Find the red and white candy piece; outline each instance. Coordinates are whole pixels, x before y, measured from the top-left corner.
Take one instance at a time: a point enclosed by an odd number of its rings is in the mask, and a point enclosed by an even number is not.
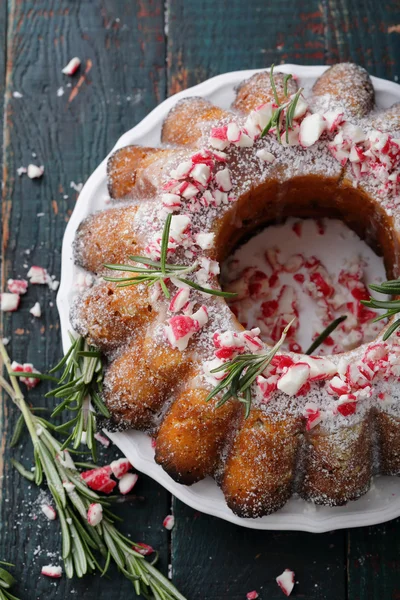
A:
[[[209,142],[212,147],[218,150],[223,150],[228,147],[230,143],[227,137],[227,131],[228,127],[226,125],[219,127],[212,127],[211,129]]]
[[[285,569],[285,571],[275,579],[278,585],[282,590],[286,596],[290,595],[293,589],[295,582],[294,580],[295,574],[292,570],[288,569]]]
[[[125,473],[120,480],[118,485],[120,493],[124,495],[129,493],[133,488],[138,480],[138,476],[137,474],[129,473]]]
[[[174,240],[174,241],[178,243],[182,241],[190,226],[191,220],[189,216],[185,215],[174,215],[171,220],[170,231],[170,235]]]
[[[181,288],[173,297],[170,302],[169,307],[170,311],[175,313],[181,311],[189,301],[190,293],[190,288]]]
[[[131,463],[130,463],[128,459],[124,458],[123,458],[110,462],[110,468],[113,475],[118,479],[120,479],[133,468]]]
[[[14,360],[11,365],[12,370],[16,372],[35,373],[40,373],[33,366],[33,364],[29,363],[20,364]],[[37,386],[41,379],[30,377],[20,377],[20,381],[25,384],[28,389],[31,389]]]
[[[315,113],[305,117],[300,126],[299,139],[300,145],[304,147],[309,147],[316,143],[326,129],[326,122],[323,116],[317,113]]]
[[[213,233],[206,233],[200,232],[194,236],[195,243],[204,250],[207,250],[212,248],[213,246],[215,234]]]
[[[89,525],[94,526],[93,527],[98,525],[102,520],[103,516],[103,508],[101,504],[99,503],[91,503],[88,509],[87,516],[87,520],[89,524]]]
[[[323,420],[323,416],[321,412],[316,403],[312,402],[307,402],[304,408],[304,413],[307,419],[306,428],[308,432],[317,425]]]
[[[0,308],[2,312],[13,312],[17,310],[20,302],[20,295],[17,293],[8,293],[6,292],[1,294]]]
[[[255,591],[251,591],[246,594],[246,600],[255,600],[259,598],[259,594],[254,590]]]
[[[57,514],[54,508],[48,504],[42,504],[41,506],[41,510],[48,520],[52,521],[56,519],[57,515]]]
[[[89,488],[93,489],[95,491],[99,491],[107,494],[111,493],[117,484],[110,476],[112,471],[110,466],[102,467],[82,472],[80,477],[85,481]]]
[[[94,438],[106,448],[110,446],[110,440],[99,432],[96,432],[94,436]]]
[[[341,415],[346,417],[355,413],[357,406],[357,397],[353,394],[345,394],[341,396],[336,404],[336,409]]]
[[[81,60],[77,57],[73,57],[69,62],[62,70],[62,73],[70,76],[74,74],[77,71],[81,64]]]
[[[50,279],[46,269],[42,267],[38,266],[31,266],[27,274],[28,279],[29,279],[31,284],[40,284],[40,285],[48,283]]]
[[[147,556],[155,552],[154,548],[151,546],[147,544],[143,543],[137,543],[132,546],[132,547],[135,551],[144,556]]]
[[[33,164],[29,164],[27,168],[27,174],[30,179],[33,179],[42,177],[44,173],[44,167],[43,165],[39,166]]]
[[[309,365],[304,362],[295,364],[289,367],[287,371],[279,380],[277,384],[277,388],[281,391],[285,393],[290,396],[296,395],[303,386],[310,378],[310,369]]]
[[[163,524],[164,528],[168,530],[172,530],[175,524],[175,518],[173,515],[170,515],[166,516],[163,522]]]
[[[229,169],[228,168],[224,168],[216,173],[214,177],[218,189],[224,192],[229,192],[232,188],[232,183]]]
[[[39,318],[41,317],[41,307],[39,302],[36,302],[33,307],[29,311],[34,317]]]
[[[60,566],[46,565],[47,566],[43,566],[41,570],[41,574],[51,578],[61,578],[62,574],[62,567]]]
[[[26,293],[28,287],[28,283],[27,281],[22,279],[18,280],[13,279],[9,279],[7,282],[7,286],[10,293],[22,295]]]
[[[275,156],[265,148],[262,148],[256,152],[256,156],[261,160],[265,162],[272,163],[275,161]]]

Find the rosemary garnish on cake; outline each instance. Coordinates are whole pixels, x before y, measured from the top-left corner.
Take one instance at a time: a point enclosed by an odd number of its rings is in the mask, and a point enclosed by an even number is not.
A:
[[[304,88],[300,88],[293,97],[286,102],[281,104],[279,100],[273,75],[274,65],[271,65],[270,70],[270,78],[271,86],[277,108],[274,111],[268,123],[261,133],[261,137],[264,137],[269,132],[271,128],[276,128],[276,134],[278,142],[282,144],[280,128],[281,117],[285,116],[285,129],[286,143],[289,143],[289,130],[293,128],[293,121],[296,108],[298,101]],[[288,96],[288,82],[292,77],[291,73],[284,76],[284,94],[287,99]]]
[[[342,315],[334,320],[320,333],[307,350],[304,354],[311,355],[324,341],[339,325],[347,319],[347,315]]]
[[[368,308],[379,309],[386,309],[385,313],[379,315],[373,319],[373,323],[386,318],[391,318],[400,312],[400,299],[383,301],[375,299],[371,296],[369,301],[361,300],[361,303]],[[400,296],[400,279],[396,280],[389,280],[380,284],[370,284],[369,288],[376,292],[392,296]],[[387,340],[400,326],[400,319],[396,319],[388,328],[383,335],[383,341]]]
[[[220,407],[233,397],[245,404],[245,418],[249,417],[252,399],[251,392],[251,387],[256,379],[268,366],[277,352],[281,347],[294,320],[294,318],[285,328],[278,342],[265,354],[242,354],[237,356],[230,361],[212,370],[211,373],[226,373],[225,378],[220,382],[216,386],[206,398],[207,402],[221,392],[225,392],[216,404],[216,408]]]
[[[155,261],[147,257],[135,255],[129,256],[129,260],[144,265],[143,267],[120,264],[104,264],[105,267],[112,270],[120,271],[135,274],[129,277],[121,278],[104,276],[103,279],[107,281],[117,282],[117,287],[123,287],[145,283],[149,287],[158,282],[166,298],[170,298],[170,293],[167,287],[166,282],[171,279],[178,281],[206,294],[224,297],[233,297],[237,295],[236,293],[224,292],[222,290],[206,288],[184,276],[195,271],[198,266],[197,262],[190,266],[175,264],[171,264],[167,262],[168,245],[172,214],[169,214],[166,219],[162,235],[160,257],[160,261]]]

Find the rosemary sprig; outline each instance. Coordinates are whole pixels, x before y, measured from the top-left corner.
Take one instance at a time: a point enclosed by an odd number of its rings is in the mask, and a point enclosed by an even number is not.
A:
[[[135,255],[127,257],[132,261],[144,265],[144,267],[120,264],[103,264],[108,269],[134,274],[129,277],[115,277],[103,276],[104,280],[118,283],[117,287],[126,287],[143,283],[149,286],[159,283],[166,298],[170,298],[170,293],[167,287],[166,282],[171,279],[176,280],[204,293],[212,295],[230,298],[236,296],[236,293],[224,292],[220,290],[203,287],[184,276],[194,271],[197,267],[197,262],[190,266],[167,263],[168,244],[172,215],[168,214],[163,231],[161,243],[160,261],[155,261],[149,258]]]
[[[317,337],[312,343],[305,353],[307,355],[311,355],[323,342],[339,325],[347,319],[347,315],[342,315],[330,323]]]
[[[218,383],[206,398],[207,402],[224,390],[223,394],[216,404],[216,408],[220,407],[233,397],[245,404],[245,418],[249,417],[252,399],[251,394],[251,387],[257,376],[261,374],[269,364],[285,340],[288,331],[294,320],[294,318],[285,328],[278,342],[265,354],[245,354],[239,355],[230,361],[212,370],[211,373],[226,372],[226,377]]]
[[[56,506],[62,533],[62,556],[67,577],[82,577],[89,572],[97,570],[103,575],[107,572],[111,562],[115,562],[122,574],[132,581],[136,594],[157,600],[185,600],[184,596],[155,568],[154,563],[147,562],[142,554],[138,553],[139,546],[121,533],[114,524],[116,518],[109,510],[109,502],[87,487],[86,483],[82,480],[69,452],[65,450],[51,432],[51,424],[31,412],[21,392],[17,378],[12,373],[10,360],[3,343],[0,340],[0,354],[9,376],[12,385],[1,375],[0,384],[21,412],[31,439],[34,451],[34,482],[38,485],[46,483]],[[103,518],[97,526],[88,525],[87,512],[91,503],[101,504],[103,508]],[[8,593],[7,600],[17,600]],[[104,565],[98,561],[104,559]]]
[[[290,101],[289,100],[283,104],[280,103],[273,75],[274,65],[271,65],[270,72],[270,78],[271,86],[277,108],[274,111],[269,121],[261,133],[261,137],[264,137],[269,132],[271,128],[276,128],[277,141],[282,144],[280,128],[281,115],[285,115],[285,121],[286,143],[289,143],[289,130],[293,128],[293,121],[296,108],[298,101],[304,88],[300,88]],[[284,76],[284,94],[287,99],[288,94],[288,82],[292,77],[291,73]]]
[[[0,600],[19,600],[9,591],[16,582],[13,576],[5,569],[0,566]],[[0,564],[8,566],[15,566],[11,564],[0,560]]]
[[[46,397],[55,397],[61,401],[53,411],[51,416],[55,417],[65,410],[71,411],[76,414],[72,419],[53,429],[68,436],[62,446],[62,450],[72,443],[75,450],[84,442],[91,451],[94,461],[96,460],[96,444],[94,436],[96,432],[96,415],[100,415],[109,419],[110,414],[103,402],[101,396],[103,375],[101,355],[96,348],[89,346],[86,340],[82,337],[74,338],[70,333],[71,346],[61,361],[46,374],[15,372],[9,373],[14,377],[31,377],[50,380],[58,383],[57,387],[47,393]],[[63,368],[63,372],[59,378],[51,375]]]
[[[369,301],[361,300],[361,302],[365,307],[376,309],[386,309],[385,313],[379,315],[372,320],[374,322],[387,318],[391,318],[400,312],[400,299],[381,301],[376,299],[371,296]],[[400,279],[398,280],[389,280],[380,284],[370,284],[369,286],[372,290],[382,294],[393,296],[400,296]],[[386,330],[382,338],[385,342],[400,326],[400,319],[396,319]]]

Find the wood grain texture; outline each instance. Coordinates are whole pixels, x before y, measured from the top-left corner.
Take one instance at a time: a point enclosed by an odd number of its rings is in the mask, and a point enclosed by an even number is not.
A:
[[[267,67],[272,63],[295,62],[302,64],[323,64],[325,59],[324,14],[321,4],[318,0],[309,0],[300,4],[295,0],[286,0],[271,2],[257,0],[247,3],[240,0],[222,0],[218,2],[207,0],[201,2],[182,0],[168,0],[167,5],[168,39],[168,89],[169,95],[217,74],[234,70]]]
[[[325,0],[324,6],[326,25],[326,39],[327,61],[330,64],[337,62],[350,60],[364,66],[371,74],[393,80],[400,76],[400,6],[398,0],[384,0],[380,2],[373,0],[366,0],[362,2],[355,0]]]
[[[164,98],[165,84],[163,17],[161,2],[146,0],[136,3],[119,0],[86,0],[79,2],[64,0],[36,0],[32,2],[8,1],[8,45],[4,44],[4,34],[6,1],[0,0],[0,91],[4,81],[4,51],[7,50],[4,132],[4,184],[2,192],[2,278],[3,290],[8,277],[25,277],[30,264],[42,265],[59,279],[61,244],[64,229],[76,201],[77,194],[70,182],[83,183],[112,147],[119,136],[141,119]],[[13,407],[2,399],[0,432],[2,448],[0,503],[0,558],[16,563],[15,572],[20,584],[16,591],[23,598],[65,598],[74,592],[82,597],[120,599],[134,596],[132,584],[114,571],[111,578],[89,577],[81,581],[62,579],[56,584],[40,575],[40,567],[45,564],[59,564],[60,535],[58,522],[48,523],[40,513],[36,489],[25,482],[9,463],[10,456],[21,457],[30,466],[32,454],[29,443],[11,452],[7,447],[17,415]],[[12,338],[8,347],[12,358],[22,362],[33,362],[38,369],[45,370],[59,358],[61,349],[55,293],[44,286],[31,286],[17,313],[3,315],[3,335]],[[160,567],[167,570],[169,534],[161,526],[170,505],[170,494],[144,476],[139,479],[136,492],[146,498],[135,509],[125,505],[120,512],[126,517],[123,529],[138,541],[142,540],[160,549]],[[17,175],[17,168],[30,163],[45,165],[45,175],[40,181]],[[81,70],[73,77],[67,77],[60,72],[73,55],[82,58]],[[35,405],[43,405],[46,386],[42,384],[27,397]],[[35,320],[28,311],[38,299],[41,304],[43,317]],[[110,451],[104,461],[112,460],[114,452]],[[15,90],[23,94],[22,98],[13,97]]]
[[[261,600],[282,600],[283,594],[274,580],[287,567],[295,571],[297,584],[293,593],[294,598],[322,600],[345,600],[345,565],[343,559],[343,533],[339,532],[317,535],[295,532],[256,531],[239,527],[199,513],[175,500],[174,506],[177,517],[172,539],[174,561],[173,566],[173,579],[190,600],[244,600],[248,591],[257,590]]]
[[[354,529],[349,531],[347,546],[348,599],[353,600],[398,600],[400,596],[400,518],[390,522],[372,527]]]

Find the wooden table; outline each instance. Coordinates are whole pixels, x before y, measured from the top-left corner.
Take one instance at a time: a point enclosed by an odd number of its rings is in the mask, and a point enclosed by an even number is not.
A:
[[[396,80],[400,74],[400,5],[398,0],[305,0],[301,3],[294,0],[167,0],[166,5],[160,0],[0,0],[0,101],[3,113],[2,168],[2,290],[8,277],[25,276],[29,265],[38,263],[59,277],[62,235],[78,195],[70,182],[84,182],[122,133],[132,127],[167,96],[224,71],[268,66],[274,63],[327,64],[350,59],[365,66],[372,74]],[[146,499],[134,506],[121,506],[126,532],[160,549],[160,566],[165,572],[171,562],[174,581],[189,600],[243,600],[249,590],[258,589],[263,600],[284,598],[274,579],[286,566],[295,570],[297,583],[293,597],[311,600],[400,600],[400,520],[373,527],[315,535],[292,532],[260,532],[243,529],[196,512],[173,499],[162,487],[142,475],[136,491]],[[135,596],[130,583],[113,571],[110,578],[88,577],[81,581],[63,579],[55,583],[40,576],[40,565],[57,562],[61,538],[58,525],[38,516],[37,492],[10,467],[10,456],[21,458],[28,464],[31,458],[29,443],[11,452],[8,445],[17,413],[5,399],[1,405],[1,451],[0,558],[13,562],[19,583],[16,593],[25,600],[75,598],[116,600]],[[54,292],[36,285],[29,290],[18,313],[3,315],[3,335],[11,338],[8,348],[14,360],[32,362],[43,371],[60,356],[60,335]],[[45,165],[45,175],[40,181],[17,176],[17,168],[32,163]],[[61,68],[75,55],[84,61],[79,74],[71,78],[62,75]],[[163,529],[162,521],[172,508],[177,522],[172,533]],[[33,404],[43,405],[46,387],[43,383],[29,397]],[[28,312],[37,299],[42,303],[43,317],[35,320]]]

